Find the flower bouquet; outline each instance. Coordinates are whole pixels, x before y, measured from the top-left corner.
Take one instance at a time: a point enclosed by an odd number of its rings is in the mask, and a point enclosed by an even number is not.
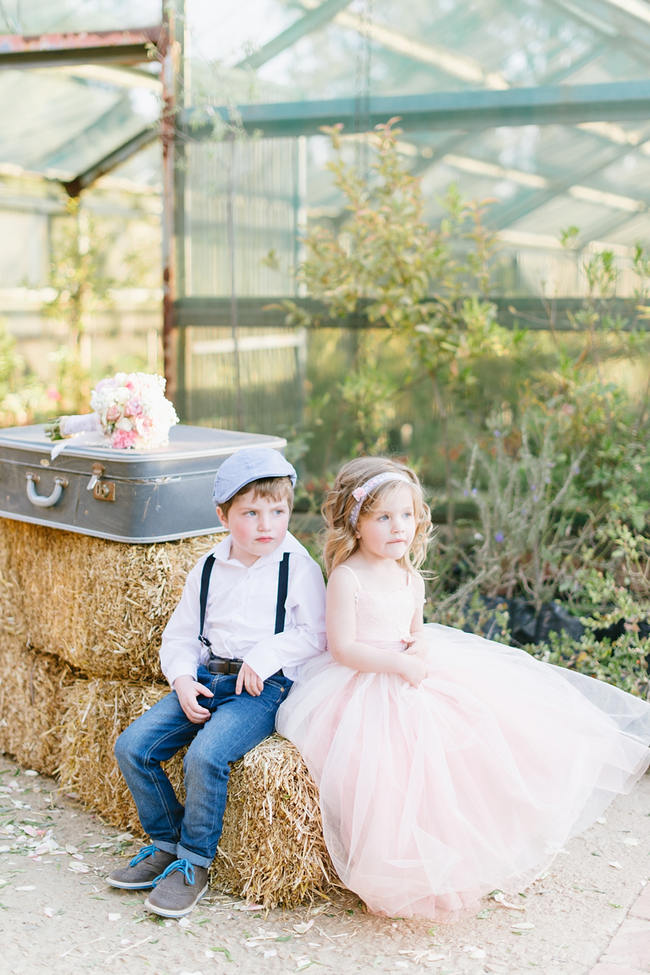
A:
[[[100,444],[118,449],[150,449],[168,444],[170,427],[178,422],[178,417],[171,402],[164,397],[166,381],[161,375],[121,372],[110,378],[101,380],[91,393],[90,402],[93,413],[74,416],[63,416],[46,424],[46,436],[53,441],[73,437],[87,444]]]

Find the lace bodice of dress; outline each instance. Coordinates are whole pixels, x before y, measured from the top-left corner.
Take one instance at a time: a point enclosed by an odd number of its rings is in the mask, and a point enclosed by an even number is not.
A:
[[[356,573],[349,566],[344,565],[350,574],[350,583],[354,586],[357,611],[357,639],[365,643],[384,648],[391,647],[402,649],[405,641],[409,639],[414,607],[414,589],[406,573],[404,586],[398,589],[385,591],[371,590],[363,587]]]

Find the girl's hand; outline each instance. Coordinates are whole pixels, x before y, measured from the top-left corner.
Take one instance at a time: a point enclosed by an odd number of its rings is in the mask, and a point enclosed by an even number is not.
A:
[[[427,668],[423,659],[411,652],[401,654],[399,674],[414,687],[418,687],[427,675]]]
[[[414,636],[407,644],[405,650],[407,654],[419,656],[425,660],[428,648],[427,642],[415,637]]]

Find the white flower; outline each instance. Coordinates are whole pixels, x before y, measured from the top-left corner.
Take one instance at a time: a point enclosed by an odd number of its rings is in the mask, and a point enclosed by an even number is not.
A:
[[[91,394],[91,406],[99,418],[105,437],[109,439],[112,446],[120,449],[125,447],[148,448],[164,445],[168,442],[169,428],[180,421],[171,402],[164,397],[166,382],[163,376],[143,373],[117,373],[114,377],[101,380]]]

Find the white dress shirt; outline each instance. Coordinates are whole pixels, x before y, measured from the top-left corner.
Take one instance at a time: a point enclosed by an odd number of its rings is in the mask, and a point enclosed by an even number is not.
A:
[[[297,677],[301,663],[325,650],[325,587],[321,569],[300,542],[288,532],[278,548],[248,566],[231,557],[231,535],[227,536],[211,550],[215,557],[207,599],[204,634],[211,642],[213,654],[221,657],[242,659],[264,680],[280,669],[292,681]],[[163,632],[160,656],[162,670],[170,685],[181,675],[190,675],[196,678],[198,665],[207,661],[210,652],[199,641],[201,575],[206,556],[199,561],[188,574],[181,599]],[[290,553],[285,625],[283,633],[274,635],[279,564],[285,551]]]

